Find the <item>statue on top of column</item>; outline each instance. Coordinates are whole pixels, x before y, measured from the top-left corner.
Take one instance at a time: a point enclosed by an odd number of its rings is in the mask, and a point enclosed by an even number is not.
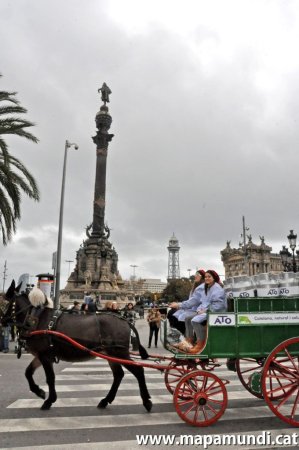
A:
[[[104,82],[101,88],[98,89],[98,92],[101,92],[101,98],[105,105],[106,105],[107,101],[109,104],[109,96],[112,92],[105,82]]]

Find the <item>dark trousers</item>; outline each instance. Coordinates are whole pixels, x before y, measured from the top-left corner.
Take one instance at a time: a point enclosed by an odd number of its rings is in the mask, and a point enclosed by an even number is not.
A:
[[[138,341],[137,337],[135,337],[131,336],[131,340],[132,348],[133,351],[137,351],[139,350]]]
[[[158,329],[157,325],[154,325],[150,326],[149,343],[149,348],[151,345],[151,341],[152,343],[153,334],[155,337],[155,345],[156,347],[158,343],[158,339],[159,327]]]
[[[179,321],[174,315],[174,313],[178,310],[176,309],[172,309],[168,312],[167,316],[169,323],[171,327],[176,329],[182,333],[183,334],[185,334],[185,322]]]
[[[10,332],[11,334],[11,340],[14,341],[15,341],[15,326],[13,325],[12,324]]]

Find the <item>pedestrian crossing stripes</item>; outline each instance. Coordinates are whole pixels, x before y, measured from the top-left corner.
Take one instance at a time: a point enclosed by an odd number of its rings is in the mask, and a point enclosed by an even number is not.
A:
[[[54,417],[40,418],[38,421],[38,427],[39,431],[50,430],[76,429],[77,430],[89,428],[98,429],[120,427],[128,427],[128,414],[113,415],[113,422],[109,415],[101,416],[101,420],[96,416],[85,416],[83,422],[82,416],[62,417]],[[180,424],[182,421],[175,412],[163,412],[163,420],[159,411],[148,414],[140,412],[142,414],[130,414],[130,422],[137,424],[138,422],[139,427],[149,425],[149,426],[161,424],[161,418],[165,425],[172,424]],[[269,416],[269,410],[267,406],[258,406],[250,408],[241,408],[227,409],[221,421],[230,421],[238,419],[242,416],[242,420],[247,419],[265,418]],[[35,417],[30,419],[4,419],[1,422],[1,433],[36,431],[37,426],[37,421]]]
[[[104,410],[96,409],[97,404],[109,391],[112,381],[111,371],[104,360],[98,360],[83,363],[75,363],[63,369],[56,377],[57,401],[49,412],[38,412],[43,401],[33,396],[29,391],[25,398],[20,398],[7,405],[7,411],[12,412],[9,417],[0,420],[0,442],[2,436],[16,435],[18,445],[9,446],[15,450],[21,449],[48,450],[86,449],[93,450],[117,450],[128,448],[133,450],[143,448],[136,443],[135,435],[140,434],[194,434],[228,433],[233,434],[246,432],[257,435],[266,429],[273,429],[273,434],[278,433],[293,434],[294,428],[284,428],[285,424],[277,419],[262,400],[256,398],[243,388],[236,374],[227,370],[224,364],[213,372],[220,378],[230,380],[226,386],[228,393],[228,407],[220,420],[210,428],[194,428],[182,421],[175,411],[172,396],[165,388],[164,375],[153,369],[145,369],[147,384],[152,397],[153,409],[149,415],[145,410],[141,402],[137,381],[127,370],[115,401]],[[26,446],[29,441],[29,437],[43,431],[56,439],[49,445]],[[93,442],[86,443],[86,436],[91,434]],[[82,433],[73,434],[71,430]],[[9,448],[0,445],[3,450]],[[67,434],[69,442],[65,442]],[[145,448],[153,448],[148,444]],[[46,390],[47,386],[41,386]],[[212,445],[209,449],[214,450]]]
[[[90,407],[96,406],[96,401],[95,397],[83,397],[79,398],[69,397],[67,398],[58,398],[55,404],[55,408],[74,407]],[[15,408],[25,409],[30,408],[39,408],[41,405],[41,400],[37,399],[19,399],[7,407],[12,409]],[[118,396],[113,403],[113,405],[127,405],[140,404],[141,402],[139,396],[134,397],[130,396]],[[155,405],[160,404],[173,404],[172,397],[168,392],[168,394],[158,395],[153,395],[153,400]],[[244,391],[237,391],[229,393],[229,400],[252,399],[252,395],[248,392],[243,390]]]

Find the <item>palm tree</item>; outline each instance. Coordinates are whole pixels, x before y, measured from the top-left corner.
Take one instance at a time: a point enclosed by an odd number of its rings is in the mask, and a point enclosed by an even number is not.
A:
[[[37,143],[38,139],[32,134],[25,129],[29,127],[34,126],[34,124],[14,114],[23,114],[28,111],[21,106],[16,98],[16,92],[12,92],[0,91],[0,231],[2,235],[2,242],[6,246],[16,229],[16,221],[20,219],[21,215],[20,205],[21,203],[21,193],[24,193],[34,200],[39,200],[39,191],[35,180],[20,160],[12,156],[8,149],[8,145],[2,136],[11,134],[23,137]]]

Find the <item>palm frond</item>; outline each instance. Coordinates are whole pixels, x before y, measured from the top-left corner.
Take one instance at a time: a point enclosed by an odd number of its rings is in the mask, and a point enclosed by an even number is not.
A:
[[[14,92],[0,91],[0,101],[7,101],[13,103],[17,105],[19,104],[19,101],[15,98],[14,97],[17,93],[18,92]]]
[[[27,113],[27,110],[21,106],[18,105],[14,106],[6,105],[8,106],[1,106],[0,109],[0,115],[9,114],[16,114]]]
[[[24,176],[26,180],[26,181],[22,181],[25,182],[27,187],[23,187],[23,182],[22,184],[22,188],[27,195],[37,201],[40,199],[40,196],[38,187],[36,182],[34,178],[19,159],[10,155],[9,158],[9,162],[21,172]],[[19,176],[18,179],[21,183],[21,179]],[[29,189],[28,186],[27,181],[29,183]],[[13,176],[16,176],[15,172]]]
[[[0,214],[2,219],[2,223],[6,230],[7,239],[9,240],[12,236],[12,232],[16,232],[16,219],[14,216],[13,211],[11,207],[11,205],[4,191],[0,185]]]
[[[0,155],[3,156],[4,162],[6,162],[7,164],[9,154],[7,145],[5,141],[0,136]]]
[[[22,137],[36,143],[38,142],[38,138],[28,131],[28,128],[33,127],[34,123],[18,115],[21,114],[26,114],[27,110],[21,106],[16,97],[17,92],[0,91],[0,232],[3,244],[7,245],[16,229],[16,221],[20,219],[21,215],[21,194],[23,193],[29,197],[38,201],[40,197],[39,190],[36,181],[29,171],[20,160],[12,156],[8,150],[8,146],[4,138],[5,135],[14,135]]]
[[[20,207],[21,199],[20,190],[16,179],[8,166],[3,164],[0,161],[0,183],[6,191],[12,203],[15,218],[18,219],[20,218]]]

